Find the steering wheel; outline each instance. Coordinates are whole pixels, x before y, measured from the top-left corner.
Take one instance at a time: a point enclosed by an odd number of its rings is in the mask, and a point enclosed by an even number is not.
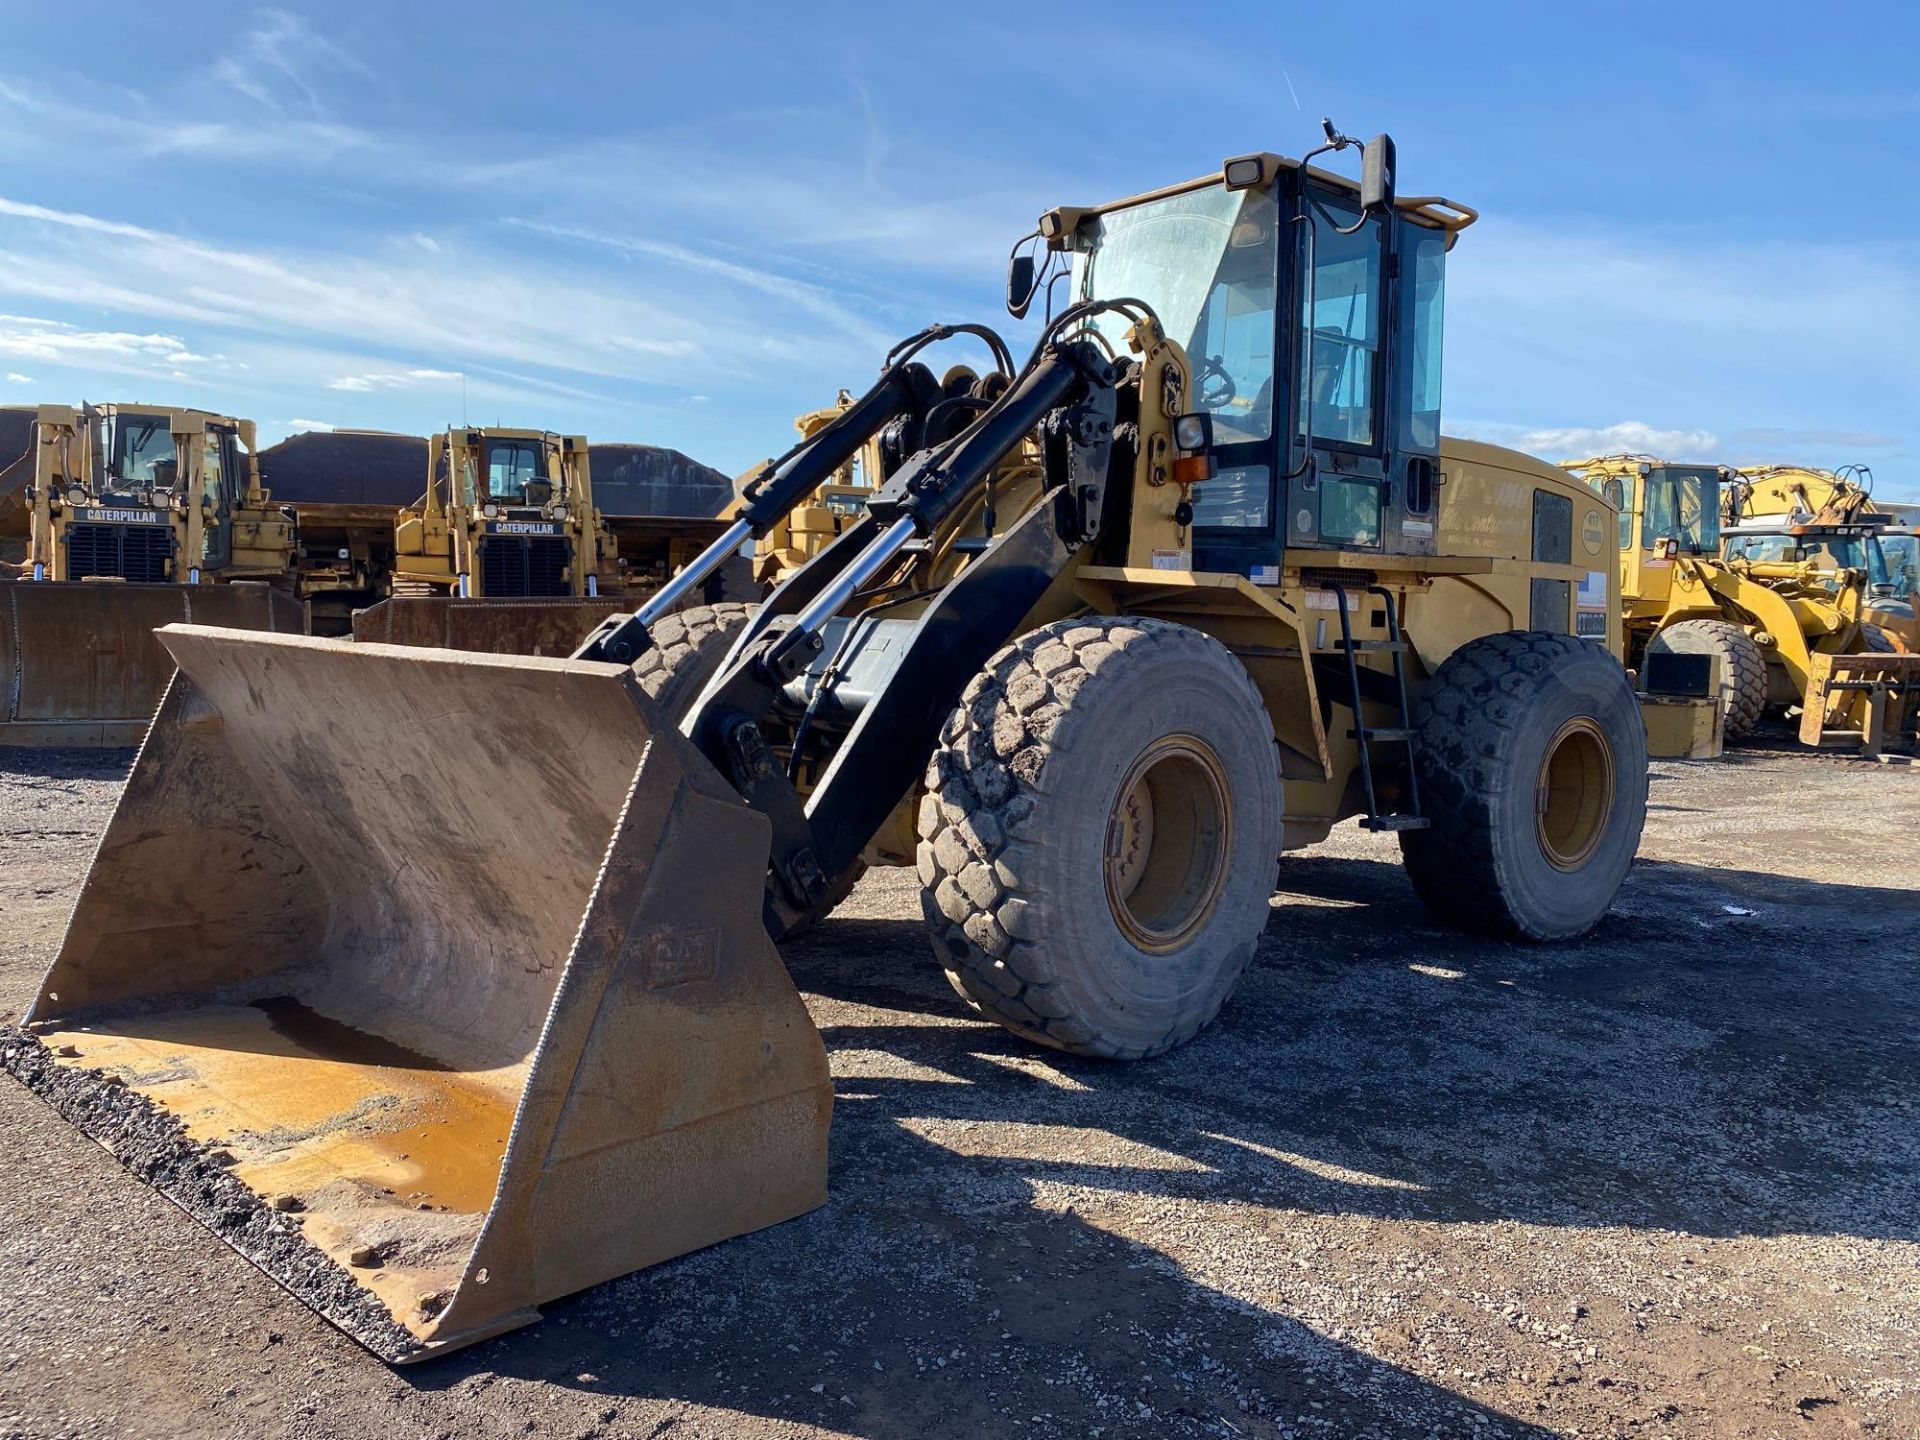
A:
[[[1214,411],[1224,408],[1237,395],[1237,383],[1227,370],[1221,356],[1203,356],[1199,369],[1197,403],[1203,409]]]

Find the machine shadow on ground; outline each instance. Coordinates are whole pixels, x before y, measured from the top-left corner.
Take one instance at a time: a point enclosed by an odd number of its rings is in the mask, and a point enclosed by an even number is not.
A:
[[[1920,1058],[1920,1019],[1903,959],[1920,905],[1906,893],[1682,864],[1642,862],[1602,929],[1572,946],[1530,947],[1463,937],[1428,918],[1396,865],[1375,860],[1293,856],[1249,979],[1217,1024],[1181,1052],[1141,1065],[1112,1065],[1050,1054],[971,1017],[932,965],[917,921],[842,918],[783,950],[834,1055],[837,1094],[831,1199],[825,1211],[550,1306],[548,1324],[411,1373],[426,1388],[484,1382],[488,1370],[621,1396],[676,1398],[884,1437],[1032,1422],[1070,1434],[1096,1425],[1206,1429],[1221,1415],[1240,1423],[1327,1411],[1341,1431],[1397,1434],[1409,1414],[1464,1418],[1464,1398],[1287,1318],[1285,1238],[1279,1236],[1230,1294],[1202,1283],[1159,1250],[1095,1224],[1100,1193],[1422,1222],[1655,1227],[1707,1237],[1795,1232],[1915,1239],[1920,1185],[1915,1138],[1892,1110]]]

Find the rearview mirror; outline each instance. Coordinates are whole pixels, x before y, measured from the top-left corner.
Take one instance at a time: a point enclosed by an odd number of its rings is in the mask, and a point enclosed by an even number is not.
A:
[[[1006,302],[1009,313],[1016,319],[1024,318],[1034,296],[1035,286],[1035,261],[1031,252],[1010,256],[1007,280],[1007,293]]]
[[[1382,133],[1367,141],[1363,148],[1361,187],[1361,204],[1364,211],[1373,212],[1391,207],[1394,201],[1396,160],[1394,143],[1387,134]]]

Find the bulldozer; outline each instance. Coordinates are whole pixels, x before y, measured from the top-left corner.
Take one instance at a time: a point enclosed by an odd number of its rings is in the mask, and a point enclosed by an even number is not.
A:
[[[1354,141],[1333,129],[1301,159],[1245,153],[1194,179],[1108,204],[1051,208],[1009,261],[1008,310],[1050,305],[1024,361],[986,326],[934,326],[896,347],[871,387],[754,477],[724,535],[634,612],[609,619],[569,659],[484,655],[170,625],[161,635],[180,668],[95,859],[59,951],[0,1063],[311,1306],[396,1364],[525,1325],[554,1297],[822,1205],[832,1094],[823,1043],[777,953],[777,938],[826,913],[860,864],[913,865],[933,957],[971,1008],[1040,1047],[1114,1061],[1151,1058],[1196,1037],[1231,997],[1266,925],[1285,855],[1349,821],[1395,840],[1416,893],[1447,923],[1523,943],[1579,937],[1602,920],[1635,855],[1647,804],[1646,738],[1620,654],[1618,582],[1601,551],[1616,518],[1605,497],[1539,459],[1440,435],[1441,323],[1446,257],[1476,213],[1439,195],[1398,196],[1391,140]],[[685,602],[720,564],[803,502],[878,435],[895,447],[856,518],[765,597],[687,633]],[[988,344],[996,368],[947,394],[918,353],[962,332]],[[1313,162],[1359,149],[1357,179]]]
[[[1908,733],[1920,698],[1920,670],[1901,651],[1902,643],[1875,619],[1904,623],[1896,613],[1872,611],[1887,570],[1873,525],[1831,511],[1819,516],[1722,524],[1728,514],[1739,515],[1739,473],[1723,466],[1679,464],[1644,455],[1612,455],[1560,462],[1619,504],[1618,543],[1625,657],[1632,667],[1678,655],[1709,656],[1715,664],[1726,739],[1730,744],[1751,737],[1765,714],[1799,715],[1799,737],[1808,744],[1851,736],[1874,750],[1886,735]]]
[[[569,655],[598,623],[666,579],[700,553],[723,526],[712,519],[652,516],[604,517],[594,504],[587,439],[527,429],[454,427],[430,438],[425,493],[395,521],[391,597],[353,614],[352,633],[361,641],[535,655]]]
[[[11,677],[0,725],[0,745],[123,746],[138,744],[174,669],[173,662],[152,633],[157,626],[183,620],[283,633],[305,633],[305,608],[289,591],[296,527],[259,483],[253,422],[201,411],[132,404],[36,407],[27,452],[15,463],[31,476],[19,491],[27,518],[26,547],[16,578],[0,588],[8,623],[0,626],[0,673]]]

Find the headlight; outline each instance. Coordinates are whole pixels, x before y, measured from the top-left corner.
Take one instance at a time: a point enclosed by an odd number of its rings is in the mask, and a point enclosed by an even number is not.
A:
[[[1177,448],[1185,452],[1197,452],[1209,448],[1211,441],[1211,416],[1205,413],[1191,413],[1177,418],[1174,424],[1174,437]]]
[[[497,503],[489,502],[483,505],[482,510],[483,515],[489,519],[497,518],[500,512]]]
[[[67,500],[69,505],[77,507],[83,504],[86,498],[86,493],[83,487],[76,485],[69,488],[67,495]]]
[[[557,521],[563,522],[567,519],[568,515],[567,507],[564,505],[555,505],[552,510],[552,517]]]

